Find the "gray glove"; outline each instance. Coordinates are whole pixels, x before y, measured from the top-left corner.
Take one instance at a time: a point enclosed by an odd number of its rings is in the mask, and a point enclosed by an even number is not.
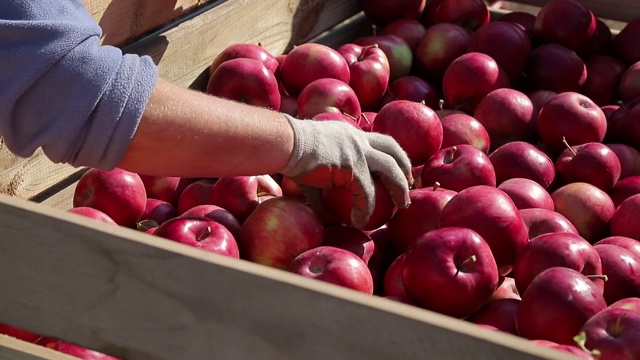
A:
[[[312,207],[321,206],[321,188],[348,187],[353,193],[351,218],[353,227],[362,229],[367,223],[374,209],[375,203],[373,174],[379,177],[382,183],[388,190],[396,206],[404,208],[410,205],[409,189],[413,182],[410,161],[405,152],[392,137],[382,134],[365,132],[340,121],[327,121],[299,120],[285,114],[294,132],[294,147],[292,156],[282,174],[289,177],[300,185]]]

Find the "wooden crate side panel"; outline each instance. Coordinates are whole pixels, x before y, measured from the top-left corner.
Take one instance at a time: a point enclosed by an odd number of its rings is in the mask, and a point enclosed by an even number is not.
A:
[[[524,339],[479,328],[472,324],[420,309],[241,260],[228,258],[124,228],[114,227],[27,201],[0,196],[0,226],[4,229],[0,241],[0,282],[4,294],[0,299],[0,321],[46,335],[51,335],[128,360],[145,359],[341,359],[358,360],[430,358],[445,359],[571,359],[565,354],[534,346]]]
[[[222,3],[199,11],[196,16],[163,33],[156,34],[125,48],[126,51],[151,56],[159,66],[161,74],[165,79],[186,87],[194,86],[214,59],[225,47],[237,42],[260,43],[273,54],[279,54],[320,34],[359,12],[360,6],[358,0],[320,0],[280,1],[276,0],[266,1],[237,0]]]
[[[212,0],[155,0],[151,1],[145,0],[83,0],[85,6],[103,30],[102,43],[112,45],[120,45],[169,22],[191,11],[199,6],[212,2]]]
[[[22,158],[14,155],[5,147],[0,147],[0,194],[4,194],[13,196],[24,199],[29,199],[58,184],[65,179],[78,172],[81,169],[65,164],[57,164],[50,161],[39,148],[30,158]]]
[[[590,8],[597,16],[602,18],[626,22],[633,20],[640,17],[640,2],[636,0],[609,0],[605,1],[599,0],[578,0],[583,4]],[[549,0],[509,0],[509,2],[533,5],[540,7],[549,2]]]

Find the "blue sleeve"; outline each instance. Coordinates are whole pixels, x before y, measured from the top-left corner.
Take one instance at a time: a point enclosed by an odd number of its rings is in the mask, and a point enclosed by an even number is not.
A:
[[[158,70],[150,57],[123,53],[118,47],[100,45],[101,29],[83,6],[82,0],[3,0],[0,9],[0,134],[9,150],[18,156],[29,157],[39,146],[53,162],[110,169],[118,165],[133,137],[158,76]]]

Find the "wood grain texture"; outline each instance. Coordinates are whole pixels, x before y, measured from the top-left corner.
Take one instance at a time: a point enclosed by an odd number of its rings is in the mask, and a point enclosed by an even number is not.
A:
[[[184,15],[201,5],[212,2],[211,0],[89,0],[83,0],[85,6],[103,30],[102,43],[112,45],[121,45]]]
[[[484,330],[472,324],[417,308],[248,262],[224,257],[132,230],[109,225],[23,200],[0,196],[0,226],[4,229],[0,238],[0,282],[4,293],[0,298],[0,320],[42,334],[56,335],[63,339],[127,360],[148,359],[325,359],[374,360],[431,358],[464,360],[515,359],[572,359],[567,355],[548,349],[535,347],[526,340],[507,334]]]
[[[234,0],[208,6],[199,11],[191,18],[165,32],[155,34],[124,48],[128,52],[151,56],[160,68],[160,73],[165,79],[186,87],[193,86],[215,58],[225,47],[237,42],[261,43],[266,49],[275,54],[286,52],[294,46],[305,42],[347,19],[360,11],[359,0],[310,0],[268,1]]]

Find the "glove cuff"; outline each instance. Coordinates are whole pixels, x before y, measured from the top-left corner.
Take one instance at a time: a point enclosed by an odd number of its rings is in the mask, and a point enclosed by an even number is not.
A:
[[[292,154],[286,166],[280,173],[289,177],[295,177],[301,174],[306,170],[303,161],[305,155],[311,152],[314,146],[315,138],[312,121],[303,120],[297,119],[287,114],[283,114],[288,121],[293,131],[294,137],[294,144]]]

